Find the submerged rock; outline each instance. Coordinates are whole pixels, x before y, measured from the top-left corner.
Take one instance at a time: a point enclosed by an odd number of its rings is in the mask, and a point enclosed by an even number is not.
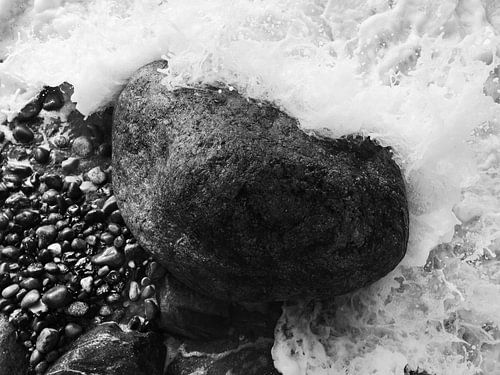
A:
[[[109,375],[162,375],[166,351],[160,336],[152,332],[144,333],[134,331],[124,332],[116,323],[106,323],[98,326],[77,339],[69,348],[67,352],[54,363],[45,375],[78,374]]]
[[[0,375],[18,375],[25,374],[28,366],[28,362],[25,351],[21,344],[16,341],[16,334],[14,328],[9,323],[7,319],[4,315],[0,315]]]
[[[240,341],[222,340],[207,342],[187,342],[182,345],[177,355],[168,367],[166,375],[187,375],[194,374],[217,375],[231,374],[232,375],[279,375],[280,373],[275,369],[271,355],[272,339],[261,338],[256,340],[244,340]]]
[[[166,62],[154,62],[138,71],[121,94],[115,112],[113,135],[114,191],[126,222],[142,246],[156,256],[174,276],[196,291],[222,300],[245,301],[285,300],[306,295],[319,298],[342,294],[366,285],[382,277],[394,268],[405,254],[408,235],[408,213],[404,182],[390,150],[368,139],[353,137],[334,140],[304,133],[296,121],[270,104],[248,100],[235,92],[208,88],[168,90],[161,82],[162,76],[157,70],[166,67]]]

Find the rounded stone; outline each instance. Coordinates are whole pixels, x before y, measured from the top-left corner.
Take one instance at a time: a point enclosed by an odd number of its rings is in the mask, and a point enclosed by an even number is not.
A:
[[[105,181],[106,183],[106,175],[98,165],[97,167],[93,168],[87,172],[87,176],[90,181],[94,184],[99,186],[100,185],[104,184]]]
[[[29,127],[23,124],[20,124],[16,125],[13,131],[13,135],[16,141],[20,142],[21,143],[30,143],[34,138],[34,134]]]
[[[43,295],[42,300],[49,308],[58,309],[56,308],[64,307],[68,302],[70,296],[67,287],[63,285],[56,285],[50,289]]]
[[[88,137],[84,136],[79,136],[81,137],[77,137],[73,142],[72,147],[72,152],[80,157],[87,157],[91,156],[93,152],[93,148],[91,140]]]
[[[40,294],[38,290],[34,289],[32,289],[25,295],[20,304],[22,308],[27,308],[32,306],[38,302],[40,298]]]
[[[124,255],[113,246],[107,248],[100,253],[92,257],[91,261],[95,264],[101,266],[106,265],[112,267],[120,267],[123,263],[125,259]]]
[[[59,340],[59,334],[57,330],[49,328],[44,328],[40,333],[37,339],[36,344],[36,349],[41,353],[47,353],[51,351],[57,344]]]
[[[408,208],[404,180],[390,150],[369,139],[355,136],[333,139],[302,131],[297,121],[270,104],[247,99],[234,91],[184,88],[171,91],[161,83],[162,75],[157,69],[167,67],[167,62],[155,62],[139,70],[121,93],[115,108],[113,128],[113,190],[126,223],[142,247],[150,252],[176,277],[191,288],[203,294],[224,300],[239,301],[277,301],[303,297],[326,298],[348,292],[374,282],[395,268],[405,254],[408,237]]]
[[[49,162],[50,160],[50,151],[45,148],[41,147],[37,147],[34,151],[33,154],[34,160],[41,164],[45,164]]]

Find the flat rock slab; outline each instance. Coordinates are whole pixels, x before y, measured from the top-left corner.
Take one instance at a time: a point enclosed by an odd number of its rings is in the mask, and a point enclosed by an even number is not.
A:
[[[206,88],[169,90],[161,83],[162,75],[157,69],[166,67],[167,62],[155,62],[139,70],[120,95],[113,120],[113,187],[125,221],[142,246],[153,254],[178,279],[194,290],[222,300],[241,301],[278,301],[305,296],[326,298],[362,287],[384,276],[398,264],[405,254],[408,236],[408,212],[404,181],[390,149],[381,147],[371,140],[355,137],[334,140],[304,133],[296,120],[269,104],[250,100],[233,91]]]
[[[14,328],[10,324],[5,316],[0,315],[0,375],[24,375],[28,367],[28,361],[26,357],[27,352],[26,352],[21,344],[16,341],[16,336]]]
[[[93,375],[162,375],[166,354],[166,350],[159,335],[151,332],[141,333],[134,331],[124,332],[116,323],[106,323],[100,325],[84,334],[71,345],[67,352],[58,359],[46,373],[46,375],[74,375],[78,374]]]

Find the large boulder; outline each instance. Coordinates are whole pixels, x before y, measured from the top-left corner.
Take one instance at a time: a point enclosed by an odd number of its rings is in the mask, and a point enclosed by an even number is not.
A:
[[[222,300],[243,301],[261,301],[284,300],[303,296],[324,297],[341,294],[366,285],[382,277],[394,268],[405,254],[408,235],[408,213],[404,182],[400,170],[392,158],[391,150],[380,146],[369,139],[353,137],[334,140],[303,132],[295,120],[269,103],[250,100],[233,91],[208,87],[171,90],[161,83],[162,75],[157,69],[166,67],[167,62],[154,62],[139,70],[132,78],[119,97],[113,122],[113,185],[124,219],[142,246],[163,263],[174,276],[196,291]]]
[[[77,339],[69,348],[67,352],[56,361],[45,374],[48,375],[81,374],[104,375],[159,375],[163,374],[166,351],[160,335],[151,332],[143,333],[132,331],[124,332],[116,323],[106,323],[98,326]]]
[[[14,329],[10,324],[4,315],[0,315],[0,375],[24,375],[28,367],[28,361],[26,357],[27,353],[22,345],[16,341],[16,334]]]

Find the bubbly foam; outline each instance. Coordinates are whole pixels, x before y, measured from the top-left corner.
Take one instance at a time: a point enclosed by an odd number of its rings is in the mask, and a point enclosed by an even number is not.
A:
[[[0,110],[9,118],[43,85],[56,85],[66,81],[74,85],[73,101],[85,116],[111,103],[134,69],[163,56],[170,62],[163,83],[172,87],[212,83],[230,85],[249,97],[272,101],[299,120],[304,129],[322,128],[334,137],[356,132],[368,135],[393,148],[407,183],[411,216],[409,250],[401,266],[384,279],[363,290],[322,303],[297,302],[286,307],[277,329],[273,354],[276,366],[286,374],[401,374],[406,364],[440,374],[500,374],[499,355],[500,268],[495,256],[500,255],[500,170],[499,105],[492,100],[500,96],[498,79],[492,72],[497,64],[500,26],[500,3],[495,0],[189,0],[114,0],[44,0],[24,1],[0,0],[0,59]]]

